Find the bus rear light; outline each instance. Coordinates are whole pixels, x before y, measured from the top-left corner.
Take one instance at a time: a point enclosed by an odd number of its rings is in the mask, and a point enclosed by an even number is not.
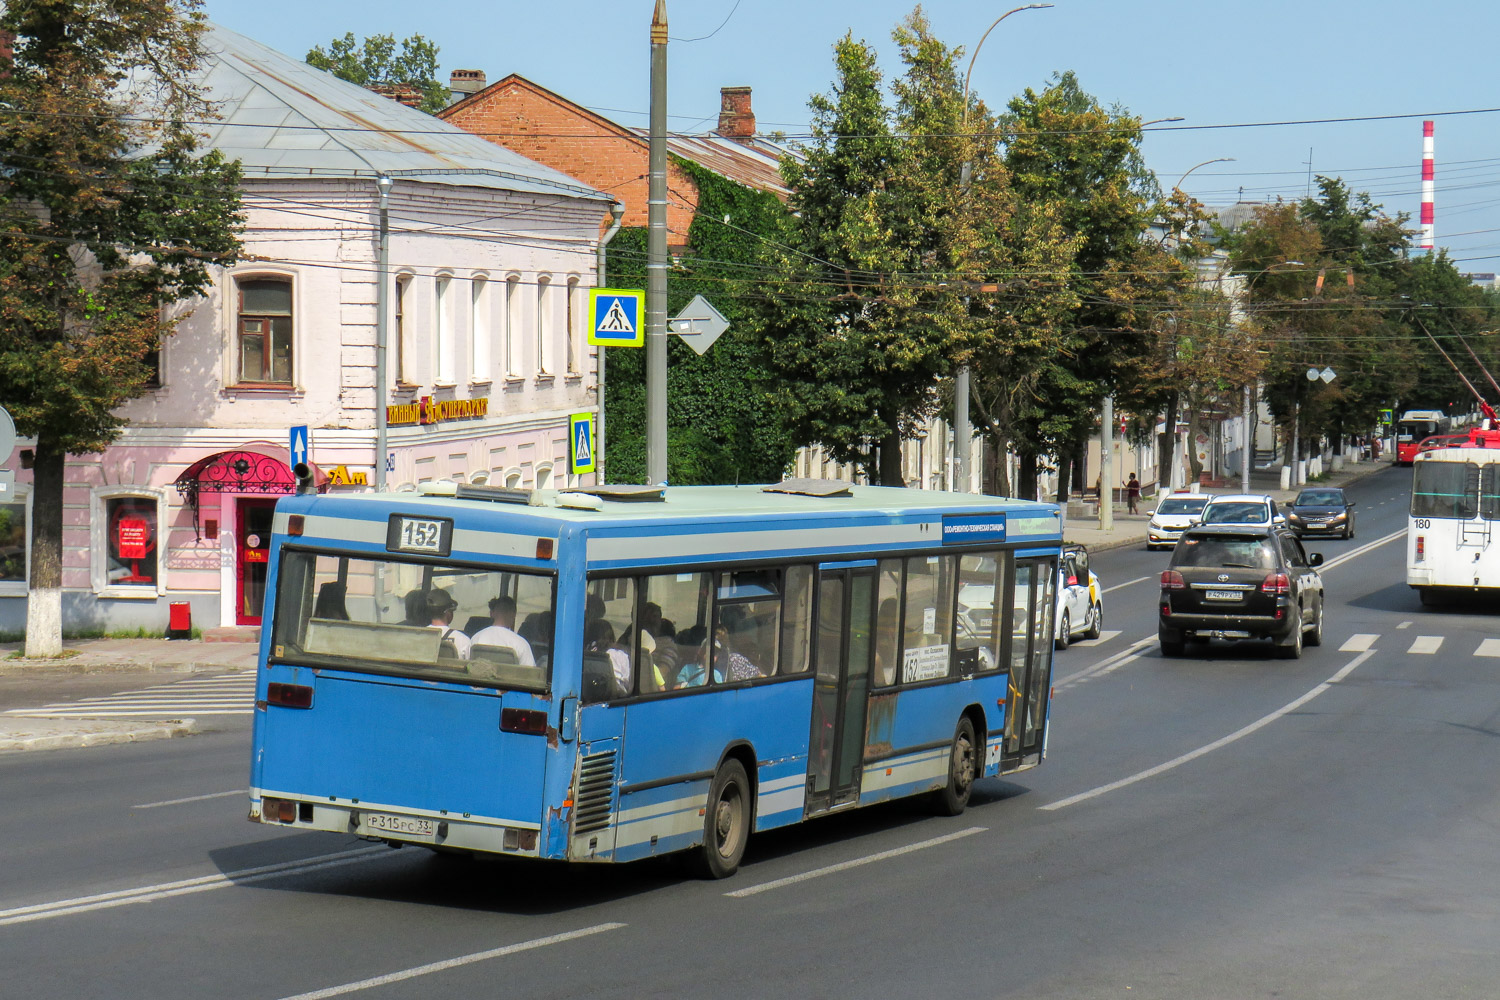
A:
[[[1161,573],[1160,583],[1161,589],[1185,589],[1185,580],[1178,571],[1172,570],[1166,570]]]
[[[304,532],[304,516],[299,514],[295,514],[288,517],[287,532],[288,536],[301,536]]]
[[[262,800],[262,817],[264,821],[288,824],[295,822],[297,815],[297,803],[291,800],[267,797]]]
[[[1416,561],[1424,561],[1425,557],[1425,536],[1417,536],[1415,546],[1415,557]]]
[[[267,696],[267,704],[291,708],[311,709],[313,701],[313,690],[311,686],[273,682],[268,685]]]
[[[1267,574],[1260,589],[1264,594],[1287,595],[1290,591],[1290,579],[1288,574],[1284,572]]]
[[[546,711],[511,708],[504,708],[501,713],[500,726],[501,731],[532,735],[546,735],[548,717]]]
[[[536,558],[539,560],[548,560],[552,559],[554,552],[554,539],[548,538],[538,538],[536,548]]]

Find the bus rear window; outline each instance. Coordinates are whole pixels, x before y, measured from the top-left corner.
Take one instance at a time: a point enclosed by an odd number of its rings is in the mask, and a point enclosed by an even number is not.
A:
[[[1414,517],[1471,519],[1477,514],[1479,467],[1472,463],[1440,461],[1420,461],[1415,464],[1414,473],[1411,512]]]
[[[287,550],[280,568],[272,656],[313,665],[541,692],[548,685],[555,602],[553,578],[535,573],[351,557]]]

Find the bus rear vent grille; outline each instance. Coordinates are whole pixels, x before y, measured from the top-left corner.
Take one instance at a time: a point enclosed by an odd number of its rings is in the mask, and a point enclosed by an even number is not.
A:
[[[577,794],[575,798],[574,833],[581,834],[605,828],[608,824],[610,814],[615,773],[616,752],[612,751],[585,756],[580,765]]]

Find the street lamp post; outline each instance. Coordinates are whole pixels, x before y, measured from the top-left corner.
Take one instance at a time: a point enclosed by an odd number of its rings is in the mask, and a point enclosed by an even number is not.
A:
[[[954,394],[953,440],[957,458],[956,491],[966,492],[970,491],[972,430],[969,417],[970,369],[968,364],[962,364],[955,373]],[[968,100],[972,70],[980,50],[992,31],[1006,18],[1013,14],[1024,10],[1050,8],[1052,3],[1032,3],[1006,11],[991,24],[975,47],[964,77],[962,121],[961,131],[966,131],[969,114]],[[961,186],[966,194],[970,183],[971,163],[966,158],[961,171]]]
[[[1185,171],[1174,186],[1174,190],[1181,190],[1182,184],[1191,173],[1204,166],[1220,162],[1235,162],[1235,158],[1231,157],[1221,157],[1210,159],[1197,164]]]

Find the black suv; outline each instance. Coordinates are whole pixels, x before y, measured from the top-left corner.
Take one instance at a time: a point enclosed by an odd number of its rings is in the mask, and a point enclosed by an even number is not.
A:
[[[1293,532],[1277,525],[1200,525],[1184,532],[1160,581],[1159,640],[1163,655],[1181,655],[1187,637],[1271,638],[1282,658],[1299,658],[1303,645],[1320,646],[1323,634],[1323,584],[1315,568],[1324,562],[1321,553],[1308,554]]]

